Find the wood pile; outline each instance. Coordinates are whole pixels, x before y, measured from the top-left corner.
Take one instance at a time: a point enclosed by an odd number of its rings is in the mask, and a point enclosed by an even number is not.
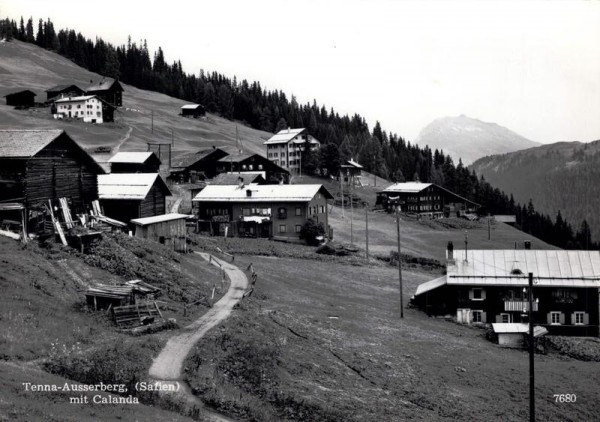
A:
[[[115,321],[119,328],[131,328],[144,325],[149,325],[158,322],[165,321],[155,301],[150,302],[138,303],[134,305],[121,306],[113,308],[113,313]]]

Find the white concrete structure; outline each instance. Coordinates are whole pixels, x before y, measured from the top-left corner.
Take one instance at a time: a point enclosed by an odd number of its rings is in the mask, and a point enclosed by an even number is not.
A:
[[[278,165],[294,174],[300,173],[301,163],[301,151],[305,150],[306,141],[310,144],[311,152],[320,149],[320,142],[307,132],[305,128],[299,128],[293,129],[289,128],[280,131],[264,143],[267,147],[267,158],[277,165]]]
[[[101,100],[96,95],[86,95],[88,96],[69,97],[63,98],[55,101],[56,107],[56,111],[55,118],[74,118],[81,119],[87,123],[103,123],[103,113]]]

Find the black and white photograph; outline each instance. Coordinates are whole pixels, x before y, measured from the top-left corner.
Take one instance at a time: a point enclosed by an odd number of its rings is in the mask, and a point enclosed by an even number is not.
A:
[[[436,0],[196,0],[148,1],[0,0],[0,422],[67,422],[110,421],[209,422],[600,421],[600,0],[512,1]]]

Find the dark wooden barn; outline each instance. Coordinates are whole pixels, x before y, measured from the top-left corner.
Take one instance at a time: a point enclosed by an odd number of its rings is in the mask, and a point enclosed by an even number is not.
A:
[[[201,117],[206,115],[206,112],[205,107],[199,104],[188,104],[190,105],[185,105],[181,107],[181,115],[185,117],[195,117],[193,118]]]
[[[30,232],[41,231],[45,217],[47,201],[61,198],[67,198],[73,212],[77,213],[85,211],[93,200],[98,199],[97,175],[105,172],[66,132],[60,130],[0,130],[0,203],[20,203],[24,208]]]
[[[98,176],[98,194],[103,211],[103,215],[127,223],[133,219],[166,214],[166,196],[170,196],[171,192],[159,174],[155,173],[117,173]]]
[[[111,166],[111,173],[158,173],[160,168],[161,162],[159,158],[152,152],[119,152],[108,160]]]
[[[246,172],[250,173],[261,173],[266,181],[271,184],[280,182],[287,183],[290,175],[289,171],[277,165],[270,160],[263,156],[258,154],[243,153],[241,154],[234,154],[225,156],[218,161],[217,170],[218,173],[234,173],[242,175]]]
[[[215,177],[218,173],[217,169],[218,161],[229,154],[220,148],[213,147],[209,149],[201,150],[193,154],[189,154],[175,161],[171,167],[171,173],[169,178],[179,183],[196,183],[197,181]]]
[[[105,79],[97,83],[93,83],[86,88],[86,95],[95,95],[105,101],[109,104],[115,107],[122,107],[122,92],[124,91],[121,85],[118,80]]]
[[[85,93],[85,91],[76,85],[73,84],[69,85],[59,85],[46,90],[47,100],[48,102],[54,100],[64,97],[74,97],[83,96]]]
[[[33,107],[35,104],[35,100],[36,94],[29,90],[23,90],[17,92],[11,93],[4,96],[6,99],[6,105],[18,107]]]

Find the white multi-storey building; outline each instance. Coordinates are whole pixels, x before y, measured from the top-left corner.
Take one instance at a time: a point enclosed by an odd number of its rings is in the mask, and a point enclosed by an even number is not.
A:
[[[55,118],[77,118],[82,120],[87,123],[103,123],[103,107],[102,102],[96,95],[87,95],[89,96],[66,97],[55,101],[56,109],[56,113]]]
[[[320,148],[320,142],[307,132],[305,128],[299,128],[293,129],[289,128],[280,131],[264,143],[267,147],[267,158],[277,165],[288,170],[291,174],[296,174],[300,173],[301,163],[301,151],[305,150],[306,142],[310,145],[311,151],[316,150]]]

